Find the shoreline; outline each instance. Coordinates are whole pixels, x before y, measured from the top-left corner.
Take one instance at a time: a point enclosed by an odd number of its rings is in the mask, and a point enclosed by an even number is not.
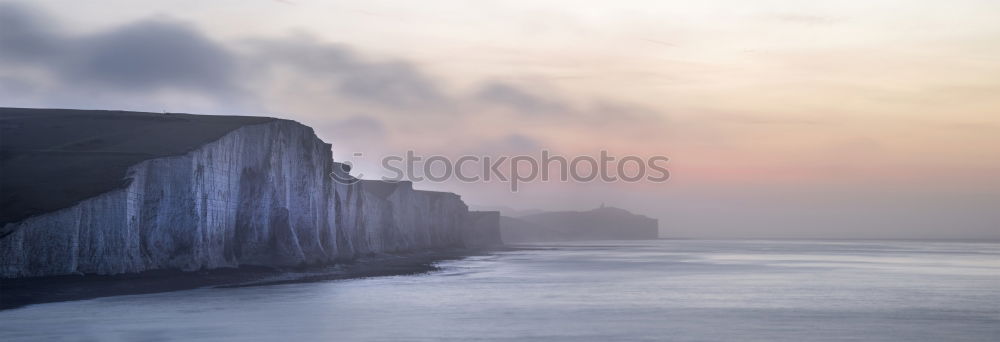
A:
[[[196,271],[158,270],[116,275],[69,275],[13,279],[0,279],[0,311],[15,309],[36,304],[83,300],[114,296],[159,293],[204,288],[229,288],[354,279],[373,277],[418,274],[431,272],[440,269],[434,264],[441,261],[454,260],[509,249],[509,246],[489,249],[446,249],[416,252],[372,255],[341,263],[277,268],[273,267],[253,266]]]

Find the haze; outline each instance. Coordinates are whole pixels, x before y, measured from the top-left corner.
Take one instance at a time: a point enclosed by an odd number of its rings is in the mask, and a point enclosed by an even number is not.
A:
[[[603,149],[618,155],[669,155],[672,180],[667,184],[533,183],[512,194],[506,184],[417,184],[421,188],[460,192],[468,203],[524,209],[588,209],[606,203],[660,219],[662,236],[717,238],[853,238],[1000,239],[1000,43],[1000,3],[993,1],[854,1],[842,2],[764,1],[335,1],[38,1],[0,3],[0,105],[277,116],[315,127],[319,136],[333,145],[336,159],[352,160],[367,177],[379,177],[378,157],[411,149],[425,155],[518,155],[548,149],[565,155],[594,154]]]

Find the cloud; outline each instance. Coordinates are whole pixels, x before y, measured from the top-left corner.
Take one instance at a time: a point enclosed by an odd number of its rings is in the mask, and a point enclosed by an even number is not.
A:
[[[103,86],[121,91],[138,92],[168,88],[186,90],[232,93],[236,91],[236,59],[227,50],[184,23],[164,20],[144,20],[91,35],[76,36],[47,28],[52,20],[28,7],[9,3],[0,5],[0,61],[42,69],[59,83],[76,85],[85,84]]]
[[[792,24],[807,25],[813,26],[837,24],[843,20],[834,17],[802,14],[784,13],[776,14],[767,15],[765,19],[780,22]]]
[[[165,90],[195,93],[225,101],[233,101],[233,95],[247,90],[250,79],[267,82],[267,77],[261,68],[280,67],[298,70],[307,78],[331,83],[335,95],[346,99],[390,108],[430,110],[443,108],[452,102],[435,80],[405,60],[372,61],[362,57],[348,46],[321,42],[302,36],[254,41],[249,51],[231,48],[210,38],[196,28],[184,22],[164,19],[145,19],[89,35],[75,35],[49,28],[56,21],[28,6],[12,3],[0,3],[0,67],[17,68],[29,67],[40,70],[56,84],[78,87],[82,84],[96,91],[106,90],[120,93],[139,94]]]
[[[15,78],[7,77],[0,77],[0,94],[6,93],[9,94],[20,95],[29,94],[36,91],[36,87],[32,84],[23,80]]]
[[[228,91],[236,88],[236,58],[225,49],[195,30],[177,22],[147,20],[120,27],[114,30],[79,40],[72,61],[66,61],[65,72],[75,81],[93,81],[124,89],[154,89],[160,87],[191,88],[202,90]]]
[[[522,133],[512,133],[497,138],[484,141],[479,144],[472,149],[465,151],[466,154],[479,155],[490,155],[499,156],[504,155],[508,156],[517,155],[535,155],[543,148],[543,144],[536,139]]]
[[[538,114],[547,115],[560,114],[568,111],[569,109],[567,105],[561,102],[544,97],[507,83],[493,81],[487,83],[481,87],[479,91],[475,94],[475,98],[490,104],[497,104],[505,106],[525,114]]]
[[[30,62],[43,62],[47,59],[57,56],[61,51],[61,42],[56,35],[47,28],[46,22],[41,14],[32,8],[14,3],[0,3],[0,61],[25,63]]]
[[[815,118],[809,118],[767,115],[759,114],[741,114],[729,112],[715,112],[709,111],[701,114],[700,119],[725,123],[748,125],[831,125],[835,123],[828,120],[822,120]]]
[[[631,106],[613,101],[572,102],[562,93],[533,85],[529,87],[500,80],[487,80],[467,91],[448,89],[446,79],[434,77],[414,63],[400,58],[372,58],[347,45],[325,42],[303,33],[274,38],[254,38],[232,41],[217,41],[189,22],[159,18],[139,20],[91,33],[77,34],[61,28],[55,20],[25,5],[0,3],[0,96],[18,99],[17,105],[213,113],[248,114],[295,111],[292,115],[340,139],[356,139],[371,142],[377,134],[385,142],[406,140],[408,145],[453,148],[459,138],[464,146],[476,146],[493,137],[508,135],[506,143],[490,142],[490,150],[536,150],[539,144],[523,134],[539,134],[547,129],[613,140],[621,137],[609,136],[606,127],[648,129],[656,115],[644,107]],[[470,126],[490,127],[491,137],[484,137],[461,129]],[[443,130],[451,130],[451,141],[442,144],[439,133]],[[344,119],[343,113],[360,113],[367,115]],[[524,131],[524,123],[530,123],[532,130]]]
[[[358,115],[334,123],[329,126],[329,132],[333,134],[337,139],[354,140],[365,140],[380,139],[384,138],[386,131],[385,124],[371,116],[362,115]]]
[[[289,67],[310,75],[328,78],[342,95],[358,100],[389,107],[402,108],[432,109],[446,106],[449,100],[437,82],[410,63],[404,60],[370,61],[363,59],[352,49],[343,45],[319,42],[307,36],[301,35],[282,39],[256,40],[252,42],[256,56],[262,65],[267,66]]]
[[[564,101],[557,94],[540,92],[502,81],[493,80],[485,82],[468,95],[456,95],[444,86],[445,81],[431,76],[409,61],[395,58],[379,60],[364,56],[349,46],[319,41],[304,33],[280,38],[254,39],[235,44],[216,41],[186,22],[167,19],[144,19],[91,34],[77,35],[59,29],[54,20],[28,6],[11,3],[0,3],[0,76],[9,77],[4,88],[8,94],[16,92],[10,87],[20,85],[37,89],[38,85],[26,79],[17,80],[2,72],[26,67],[39,70],[60,90],[51,93],[90,93],[122,98],[131,97],[131,103],[142,102],[143,96],[165,90],[193,95],[231,105],[236,101],[263,98],[277,70],[294,70],[299,83],[324,84],[329,95],[322,103],[336,102],[362,104],[380,108],[379,116],[424,115],[453,116],[481,112],[490,107],[502,107],[509,111],[492,114],[537,117],[557,117],[565,115],[586,119],[610,119],[623,113],[612,111],[605,115],[603,108],[580,107]],[[61,98],[52,102],[65,103]]]
[[[511,134],[504,137],[500,142],[504,146],[508,147],[512,150],[536,150],[541,147],[541,143],[535,139],[521,134]]]

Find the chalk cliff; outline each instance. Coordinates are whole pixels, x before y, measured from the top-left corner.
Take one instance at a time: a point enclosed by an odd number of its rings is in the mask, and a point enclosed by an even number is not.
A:
[[[161,269],[197,270],[246,265],[278,266],[335,262],[373,253],[415,251],[424,249],[500,245],[498,224],[484,223],[481,215],[471,213],[457,194],[414,190],[410,182],[390,183],[371,181],[344,184],[334,181],[328,174],[343,171],[332,159],[330,145],[318,139],[311,128],[293,121],[267,118],[223,117],[117,112],[111,113],[118,132],[81,124],[77,130],[92,130],[102,148],[51,148],[41,151],[28,148],[3,150],[2,172],[21,175],[29,184],[4,182],[4,211],[12,207],[27,217],[5,216],[0,234],[0,277],[26,277],[71,274],[113,274]],[[60,120],[36,110],[1,109],[4,139],[0,147],[25,146],[24,142],[10,139],[49,139],[39,120]],[[71,180],[32,180],[30,169],[40,167],[31,161],[41,153],[50,153],[48,168],[80,168],[78,161],[99,156],[112,158],[100,178],[91,170]],[[129,160],[113,153],[138,146],[158,146],[157,138],[166,143],[186,140],[185,130],[196,143],[165,151],[160,147],[128,152]],[[128,130],[131,122],[155,133],[159,121],[169,119],[179,136],[142,135]],[[59,111],[66,120],[87,122],[86,116],[99,112]],[[71,203],[49,200],[47,196],[60,196],[94,194]],[[202,135],[205,118],[225,124]],[[136,162],[122,167],[122,177],[113,183],[117,165],[130,161]],[[24,128],[42,129],[35,135],[15,131]],[[89,193],[78,189],[87,184]],[[21,194],[9,196],[9,189]],[[89,168],[103,166],[83,163]],[[51,193],[37,194],[39,188]]]

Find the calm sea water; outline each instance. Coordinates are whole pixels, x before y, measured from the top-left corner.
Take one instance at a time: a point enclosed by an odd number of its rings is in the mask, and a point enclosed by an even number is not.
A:
[[[0,312],[0,340],[135,341],[185,340],[274,341],[520,341],[524,340],[577,341],[1000,341],[1000,244],[925,242],[719,241],[664,240],[635,242],[617,241],[540,245],[535,249],[504,252],[441,263],[442,271],[416,275],[228,289],[204,289],[37,305]]]

